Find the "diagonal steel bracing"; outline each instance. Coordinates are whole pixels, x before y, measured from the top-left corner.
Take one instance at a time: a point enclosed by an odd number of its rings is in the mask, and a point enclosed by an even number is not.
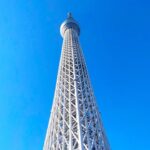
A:
[[[61,57],[59,67],[55,92],[53,104],[50,118],[46,136],[44,145],[43,150],[110,150],[104,131],[99,111],[98,110],[93,92],[87,70],[85,62],[79,42],[79,35],[80,31],[79,27],[77,23],[69,13],[69,17],[66,20],[61,26],[61,33],[63,37],[63,43]]]

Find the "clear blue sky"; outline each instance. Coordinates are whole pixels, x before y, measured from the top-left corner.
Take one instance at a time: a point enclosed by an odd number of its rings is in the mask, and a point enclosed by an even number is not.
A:
[[[54,93],[57,72],[61,49],[62,39],[59,32],[60,25],[65,18],[68,11],[72,12],[76,20],[80,23],[81,33],[80,39],[94,90],[101,113],[106,131],[112,150],[150,150],[150,2],[145,0],[125,0],[121,1],[117,0],[84,0],[80,1],[74,0],[19,0],[2,0],[0,3],[0,150],[42,150],[43,144],[48,123],[49,116]]]

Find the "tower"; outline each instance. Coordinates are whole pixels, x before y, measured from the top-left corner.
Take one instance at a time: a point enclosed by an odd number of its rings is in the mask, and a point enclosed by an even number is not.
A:
[[[79,40],[80,29],[77,22],[73,18],[69,12],[67,19],[61,24],[60,31],[63,38],[63,43],[58,73],[54,99],[52,107],[51,115],[47,131],[44,145],[43,150],[110,150],[109,145],[106,138],[103,127],[100,114],[98,110],[92,88],[90,82],[84,58],[80,47]]]

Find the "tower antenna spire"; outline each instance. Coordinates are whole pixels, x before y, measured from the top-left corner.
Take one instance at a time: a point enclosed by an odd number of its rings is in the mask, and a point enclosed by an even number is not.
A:
[[[70,12],[67,13],[68,18],[72,18],[72,13]]]

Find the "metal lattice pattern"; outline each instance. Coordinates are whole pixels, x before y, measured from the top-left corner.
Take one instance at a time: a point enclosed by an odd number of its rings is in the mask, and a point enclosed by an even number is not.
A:
[[[106,139],[98,110],[96,105],[95,100],[91,86],[86,67],[85,63],[79,43],[77,31],[72,28],[70,28],[65,31],[61,57],[59,68],[58,76],[57,78],[57,82],[52,110],[46,137],[43,150],[109,150],[109,146]]]

